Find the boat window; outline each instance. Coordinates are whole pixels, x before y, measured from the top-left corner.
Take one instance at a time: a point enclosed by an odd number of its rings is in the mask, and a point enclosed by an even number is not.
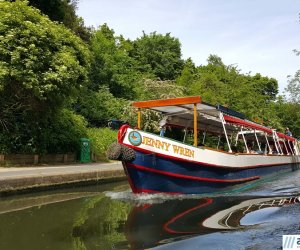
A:
[[[203,146],[211,148],[216,149],[223,151],[228,151],[228,147],[225,136],[224,138],[224,135],[218,134],[213,134],[200,132],[198,137],[199,139],[198,147],[199,146]]]
[[[185,129],[177,127],[175,127],[167,126],[165,130],[164,137],[165,137],[179,141],[183,142],[184,141],[186,142],[184,143],[190,144],[189,141],[191,136],[191,132],[189,131],[185,131]]]

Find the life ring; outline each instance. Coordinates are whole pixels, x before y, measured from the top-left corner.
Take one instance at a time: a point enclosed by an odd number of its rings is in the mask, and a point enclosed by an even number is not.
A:
[[[125,124],[121,126],[118,132],[118,142],[121,143],[124,138],[125,135],[127,130],[130,126],[127,124]]]

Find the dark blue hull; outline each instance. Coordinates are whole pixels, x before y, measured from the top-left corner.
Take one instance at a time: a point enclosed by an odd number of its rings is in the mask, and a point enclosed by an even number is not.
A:
[[[130,163],[124,163],[132,190],[136,193],[147,192],[151,192],[155,193],[160,192],[167,193],[190,194],[199,194],[224,191],[228,188],[230,189],[239,184],[261,179],[262,176],[291,171],[295,169],[295,165],[289,164],[270,166],[262,167],[264,166],[250,167],[244,169],[238,168],[214,167],[183,161],[175,160],[151,154],[136,151],[136,159]]]

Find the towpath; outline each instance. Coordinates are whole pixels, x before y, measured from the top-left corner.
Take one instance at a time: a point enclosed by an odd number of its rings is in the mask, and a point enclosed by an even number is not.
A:
[[[0,194],[8,193],[32,189],[44,189],[51,188],[58,185],[67,185],[85,182],[99,182],[110,181],[122,179],[125,179],[125,174],[121,162],[115,162],[111,163],[93,163],[83,164],[46,166],[24,167],[0,168]]]

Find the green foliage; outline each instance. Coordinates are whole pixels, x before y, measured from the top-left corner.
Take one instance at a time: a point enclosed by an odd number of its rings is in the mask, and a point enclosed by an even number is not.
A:
[[[183,86],[176,85],[174,81],[156,81],[148,79],[141,82],[137,88],[140,100],[151,100],[172,98],[179,97],[184,95],[185,89]],[[162,117],[160,113],[150,110],[146,109],[142,109],[142,125],[145,130],[154,132],[158,132],[160,128],[158,123]],[[137,125],[137,110],[128,104],[128,105],[124,107],[123,111],[122,120],[128,121],[130,125],[135,126]]]
[[[183,86],[190,87],[193,83],[196,77],[196,67],[191,58],[189,58],[184,62],[184,66],[182,71],[180,75],[176,80],[176,83],[181,86]]]
[[[34,129],[38,129],[37,136],[37,145],[36,150],[39,150],[40,152],[55,153],[79,152],[80,146],[80,138],[87,136],[87,128],[86,130],[87,123],[85,119],[81,116],[74,113],[74,112],[67,109],[63,109],[52,115],[52,117],[45,121]]]
[[[10,152],[9,143],[10,145],[9,135],[6,133],[1,133],[0,131],[0,154],[6,154]]]
[[[212,104],[222,104],[245,114],[250,119],[258,120],[266,122],[270,125],[278,125],[278,120],[276,118],[272,109],[272,103],[275,99],[278,92],[278,83],[274,78],[263,77],[259,74],[252,76],[248,74],[243,74],[233,65],[226,65],[223,63],[221,58],[215,55],[210,55],[208,59],[208,65],[200,66],[196,69],[195,77],[193,82],[189,87],[187,92],[191,95],[201,95],[203,100]]]
[[[90,38],[91,32],[90,28],[85,27],[84,24],[83,19],[76,15],[76,11],[78,0],[46,0],[48,1],[42,0],[29,0],[29,5],[39,9],[43,13],[48,16],[51,20],[63,23],[65,26],[73,31],[80,37],[87,42]]]
[[[133,41],[124,39],[123,35],[117,36],[105,23],[92,33],[84,25],[83,20],[76,15],[77,0],[31,0],[29,1],[0,1],[0,153],[19,152],[35,152],[40,153],[77,151],[79,147],[79,138],[88,136],[92,138],[93,151],[103,155],[108,145],[116,139],[116,131],[93,128],[93,126],[105,126],[108,120],[117,119],[128,121],[132,126],[136,125],[136,110],[131,107],[131,100],[163,99],[189,95],[200,95],[205,102],[224,105],[243,113],[250,119],[267,124],[282,130],[289,126],[295,136],[299,136],[300,119],[298,115],[300,100],[300,74],[298,70],[290,80],[286,90],[289,95],[288,101],[280,96],[277,100],[278,84],[275,79],[259,75],[242,74],[237,66],[224,64],[218,55],[210,55],[206,65],[196,66],[190,58],[184,61],[181,57],[181,45],[179,40],[168,33],[164,35],[154,32],[147,34]],[[143,128],[155,132],[159,130],[158,122],[162,115],[147,110],[142,113]]]
[[[86,127],[87,123],[83,117],[67,109],[62,109],[52,114],[52,116],[39,121],[34,120],[30,121],[30,117],[19,117],[15,125],[13,132],[1,131],[0,134],[0,138],[2,138],[0,145],[4,142],[6,147],[2,151],[9,153],[58,153],[77,152],[80,147],[79,139],[82,137],[86,137]],[[0,150],[4,147],[0,146]]]
[[[265,97],[267,101],[273,101],[275,100],[278,93],[278,83],[276,79],[272,78],[264,77],[259,74],[257,74],[252,77],[252,79],[254,87],[257,92],[258,93]]]
[[[294,76],[289,78],[289,80],[287,88],[284,90],[287,92],[289,100],[294,103],[300,104],[300,70],[298,70],[294,75]]]
[[[77,116],[70,111],[62,109],[74,100],[88,80],[88,73],[90,54],[86,45],[76,36],[62,25],[52,22],[45,16],[41,15],[38,10],[28,6],[26,2],[20,1],[10,3],[1,1],[0,6],[0,99],[1,106],[0,115],[1,133],[10,139],[6,150],[13,152],[58,152],[75,151],[78,147],[78,140],[84,133],[85,123],[82,117]]]
[[[141,77],[141,74],[136,70],[137,64],[135,60],[129,56],[129,52],[132,46],[130,42],[125,40],[123,37],[117,37],[114,35],[114,31],[104,24],[95,32],[91,40],[91,50],[94,56],[93,59],[91,74],[91,80],[92,82],[90,88],[96,91],[102,86],[107,86],[112,94],[117,97],[122,97],[128,99],[132,99],[136,98],[135,91],[135,85]]]
[[[300,121],[300,114],[299,109],[300,111],[300,107],[299,103],[289,102],[285,100],[281,97],[279,97],[277,102],[275,104],[274,102],[273,112],[275,113],[279,120],[277,128],[281,130],[281,132],[284,132],[287,126],[289,128],[293,135],[295,137],[299,138],[300,136],[300,125],[299,127]]]
[[[200,77],[192,83],[189,90],[188,90],[190,95],[201,95],[203,99],[207,102],[214,104],[220,103],[224,103],[225,95],[225,87],[222,82],[220,82],[215,74],[207,72],[203,72]]]
[[[4,2],[0,2],[0,52],[1,56],[0,63],[0,94],[6,95],[5,91],[15,96],[15,102],[20,102],[29,109],[35,112],[41,108],[45,109],[49,106],[58,106],[78,93],[82,86],[87,80],[87,68],[89,65],[89,52],[87,48],[81,40],[61,25],[56,24],[40,14],[37,10],[27,6],[25,2],[18,1],[14,3]]]
[[[78,1],[76,0],[50,0],[46,1],[38,0],[29,0],[29,4],[34,7],[39,9],[45,14],[53,21],[56,21],[64,23],[67,26],[71,19],[74,19],[76,6]]]
[[[79,211],[75,222],[73,227],[73,231],[79,239],[77,239],[81,241],[81,245],[88,249],[94,248],[92,246],[97,246],[101,249],[111,249],[117,243],[126,241],[124,232],[120,232],[120,227],[124,226],[131,208],[131,203],[125,202],[110,199],[110,198],[98,195],[85,200],[85,203]],[[86,237],[86,235],[96,235],[99,237]]]
[[[155,33],[157,32],[153,32],[148,35],[144,33],[142,37],[137,39],[133,42],[133,48],[134,48],[131,52],[131,56],[139,62],[141,71],[144,72],[151,72],[157,77],[162,80],[175,80],[180,73],[183,67],[183,61],[181,58],[181,45],[178,39],[173,37],[168,33],[165,35]]]
[[[128,101],[124,99],[114,97],[107,88],[102,87],[97,91],[92,91],[88,90],[82,93],[76,106],[76,111],[80,114],[84,116],[88,121],[91,126],[106,126],[109,120],[114,119],[121,119],[123,114],[123,110],[124,106],[128,105]]]
[[[93,153],[99,156],[104,159],[106,159],[106,152],[108,148],[112,143],[116,141],[117,137],[117,131],[109,129],[110,128],[88,128],[87,131],[88,138],[92,139],[91,140],[91,145]]]
[[[138,88],[139,99],[142,100],[151,100],[162,99],[173,98],[181,96],[183,96],[185,91],[185,87],[177,85],[176,85],[175,81],[166,80],[166,81],[157,80],[145,79],[139,83]]]

